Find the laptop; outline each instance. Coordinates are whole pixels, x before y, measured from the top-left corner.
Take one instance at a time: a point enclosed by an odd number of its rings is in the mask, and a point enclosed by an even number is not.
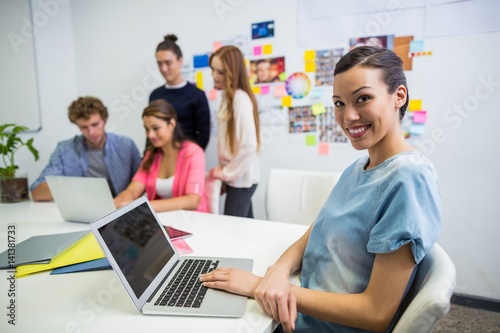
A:
[[[110,189],[107,180],[103,178],[83,177],[57,176],[46,176],[45,178],[55,202],[63,219],[67,221],[74,222],[89,223],[115,210],[116,209]]]
[[[246,297],[218,290],[204,288],[199,281],[198,276],[205,271],[210,271],[218,267],[233,267],[251,271],[253,266],[253,259],[241,258],[211,258],[186,256],[180,257],[172,242],[146,197],[140,198],[92,223],[91,228],[111,265],[139,312],[144,314],[190,316],[229,317],[240,317],[244,315],[246,304]],[[185,286],[178,280],[191,275],[195,280]],[[189,268],[184,267],[191,264]]]

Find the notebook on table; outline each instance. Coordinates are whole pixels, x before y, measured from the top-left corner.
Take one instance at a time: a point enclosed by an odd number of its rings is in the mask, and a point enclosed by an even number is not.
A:
[[[115,210],[116,209],[111,191],[108,184],[107,180],[103,178],[83,177],[57,176],[45,176],[46,180],[52,195],[60,213],[64,220],[72,222],[76,222],[89,223]]]
[[[147,198],[142,197],[92,223],[90,228],[96,237],[113,269],[124,286],[137,309],[144,314],[198,316],[231,317],[242,317],[245,311],[247,298],[223,291],[202,287],[198,277],[201,273],[212,270],[218,267],[233,267],[251,271],[253,266],[253,259],[241,258],[216,258],[180,256],[152,208]],[[193,276],[192,282],[184,285],[178,279]]]

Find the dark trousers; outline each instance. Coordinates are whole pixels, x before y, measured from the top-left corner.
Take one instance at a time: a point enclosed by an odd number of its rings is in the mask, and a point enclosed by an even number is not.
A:
[[[242,217],[253,218],[253,211],[252,207],[251,198],[256,189],[257,183],[248,188],[237,188],[226,185],[226,195],[224,211],[224,215],[228,215]]]

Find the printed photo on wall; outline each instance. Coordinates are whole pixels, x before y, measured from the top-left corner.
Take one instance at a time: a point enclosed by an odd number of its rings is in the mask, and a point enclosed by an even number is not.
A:
[[[343,132],[339,125],[336,123],[334,113],[334,107],[326,107],[326,112],[320,115],[316,116],[318,121],[319,139],[320,142],[335,143],[347,143],[348,139]]]
[[[329,50],[316,50],[316,71],[315,86],[321,86],[325,85],[329,86],[333,85],[333,75],[334,69],[336,64],[339,60],[346,52],[344,48],[337,48]]]
[[[267,22],[253,23],[252,26],[252,39],[258,39],[263,38],[274,37],[274,21],[265,21]]]
[[[359,37],[350,39],[350,49],[360,46],[376,46],[393,50],[394,46],[394,35],[386,35],[382,36],[377,36]]]
[[[316,117],[312,113],[311,106],[303,106],[301,107],[291,107],[288,109],[289,115],[289,133],[305,133],[316,132],[317,128]]]
[[[280,82],[280,74],[285,72],[285,57],[277,57],[275,58],[267,58],[255,60],[250,60],[250,81],[256,84],[267,83]]]

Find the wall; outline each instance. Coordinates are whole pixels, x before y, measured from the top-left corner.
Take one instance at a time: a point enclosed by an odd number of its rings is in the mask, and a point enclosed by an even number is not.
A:
[[[144,135],[139,118],[150,90],[163,82],[157,73],[153,50],[166,33],[177,33],[186,61],[194,55],[211,51],[213,42],[230,38],[236,34],[249,33],[251,23],[275,19],[277,36],[270,41],[273,45],[273,54],[286,56],[287,68],[303,69],[303,50],[298,46],[297,1],[259,0],[170,1],[88,0],[61,4],[57,13],[35,38],[42,110],[42,130],[34,136],[42,155],[41,161],[34,164],[29,156],[21,157],[22,164],[32,178],[37,176],[57,141],[78,132],[67,120],[65,114],[67,106],[76,96],[90,94],[98,96],[110,107],[111,117],[107,129],[132,136],[139,147],[144,146]],[[500,234],[495,212],[500,190],[498,172],[499,158],[494,146],[499,141],[499,132],[494,127],[500,120],[496,107],[500,101],[499,85],[500,74],[496,61],[499,33],[426,39],[426,46],[434,52],[432,57],[416,59],[408,78],[412,98],[421,98],[430,113],[425,135],[414,143],[433,160],[439,173],[444,212],[443,233],[439,241],[455,262],[458,274],[457,293],[500,299],[500,267],[493,257],[500,252],[500,244],[494,237]],[[269,170],[276,167],[325,171],[340,171],[365,152],[356,152],[349,145],[333,148],[328,156],[318,156],[316,147],[291,143],[285,125],[263,126],[263,147],[261,155],[262,181],[253,199],[256,217],[265,218],[265,187]],[[207,151],[208,169],[216,164],[216,138],[212,137]]]

